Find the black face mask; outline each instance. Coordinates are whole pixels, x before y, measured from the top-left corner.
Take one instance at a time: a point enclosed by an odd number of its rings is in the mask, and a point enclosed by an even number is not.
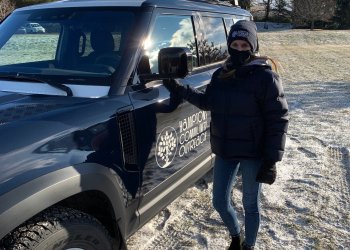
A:
[[[241,51],[234,49],[233,49],[229,47],[228,50],[228,51],[230,55],[231,65],[232,63],[231,67],[235,69],[241,66],[252,56],[252,52],[249,50],[245,51]]]

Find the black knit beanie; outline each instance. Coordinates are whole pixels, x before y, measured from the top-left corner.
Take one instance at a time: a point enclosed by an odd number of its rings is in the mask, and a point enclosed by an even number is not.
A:
[[[250,45],[253,53],[258,52],[259,48],[257,34],[257,27],[256,25],[253,21],[241,20],[232,25],[227,39],[227,44],[229,48],[231,46],[230,45],[233,41],[238,40],[242,40],[247,41]]]

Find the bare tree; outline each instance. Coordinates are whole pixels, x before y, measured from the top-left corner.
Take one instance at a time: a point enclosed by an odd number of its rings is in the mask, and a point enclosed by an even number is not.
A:
[[[214,42],[211,42],[206,39],[202,40],[198,40],[197,43],[200,64],[203,65],[214,62],[217,62],[226,59],[228,55],[227,50],[223,51],[223,48],[220,46],[216,46],[215,47]],[[196,53],[196,45],[194,41],[187,44],[193,55],[197,54]]]
[[[7,16],[13,9],[14,11],[15,6],[13,2],[10,0],[0,0],[0,20],[1,20]]]
[[[304,21],[312,23],[311,24],[311,30],[314,30],[315,25],[315,21],[330,21],[334,14],[336,6],[336,0],[294,0],[293,3],[293,14],[295,19]]]
[[[241,8],[248,10],[250,10],[252,4],[252,0],[240,0],[238,1],[239,5],[240,7],[241,5]],[[230,2],[232,2],[231,0]]]
[[[285,20],[290,20],[291,13],[291,7],[288,1],[289,0],[275,0],[274,8],[273,9],[277,18],[278,21]]]
[[[265,7],[265,21],[268,21],[271,8],[272,0],[263,0],[263,3]]]

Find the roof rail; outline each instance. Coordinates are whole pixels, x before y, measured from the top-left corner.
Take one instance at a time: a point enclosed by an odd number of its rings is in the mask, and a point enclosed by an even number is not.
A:
[[[228,0],[189,0],[187,1],[197,2],[208,3],[213,4],[226,6],[230,7],[234,6],[238,6],[238,2],[237,0],[233,1],[235,3],[232,3]]]

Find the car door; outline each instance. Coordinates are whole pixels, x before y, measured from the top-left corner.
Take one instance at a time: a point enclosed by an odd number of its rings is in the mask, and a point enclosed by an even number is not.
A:
[[[166,15],[160,9],[154,18],[149,35],[144,48],[145,52],[141,60],[140,65],[146,57],[146,62],[138,68],[139,80],[135,80],[135,84],[129,94],[133,106],[139,159],[139,166],[141,166],[142,176],[140,192],[141,197],[139,208],[141,223],[145,222],[168,201],[172,200],[175,193],[192,181],[196,174],[189,178],[185,176],[196,168],[203,161],[210,165],[211,153],[210,148],[209,127],[210,113],[199,109],[187,102],[179,100],[176,96],[170,95],[168,90],[163,86],[162,81],[148,81],[147,84],[142,84],[142,70],[148,73],[158,73],[158,51],[164,47],[188,47],[194,55],[193,67],[197,70],[184,79],[177,79],[183,84],[188,84],[203,91],[210,80],[210,76],[206,70],[198,70],[198,57],[192,17],[190,12],[186,13],[166,10]],[[176,186],[180,179],[181,187]]]

